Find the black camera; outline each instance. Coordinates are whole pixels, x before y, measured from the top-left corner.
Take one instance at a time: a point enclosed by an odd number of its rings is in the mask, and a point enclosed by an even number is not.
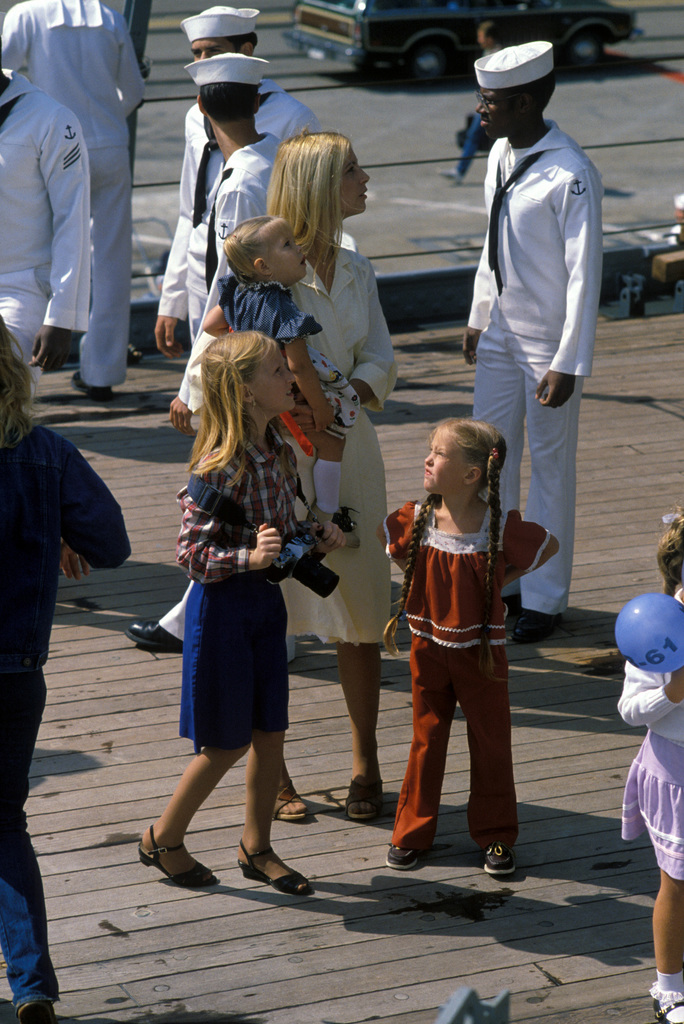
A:
[[[299,532],[281,551],[278,556],[265,571],[269,582],[276,584],[291,576],[309,588],[320,597],[328,597],[339,583],[339,576],[310,554],[319,542],[309,527],[301,523]],[[193,474],[188,483],[188,494],[199,508],[229,524],[243,526],[254,534],[258,533],[258,528],[247,520],[244,510],[233,500],[227,497],[219,490]]]
[[[318,542],[317,538],[305,527],[301,527],[297,535],[284,546],[277,557],[266,570],[266,576],[270,583],[278,583],[290,576],[309,588],[320,597],[328,597],[339,583],[339,576],[317,559],[310,554]]]

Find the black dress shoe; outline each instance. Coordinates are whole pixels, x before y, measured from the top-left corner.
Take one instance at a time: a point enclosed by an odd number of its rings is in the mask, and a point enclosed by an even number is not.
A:
[[[81,377],[78,370],[72,375],[72,387],[76,390],[83,392],[93,401],[104,402],[112,401],[115,396],[110,386],[89,386]]]
[[[526,643],[534,643],[548,638],[561,619],[561,614],[549,614],[532,610],[523,609],[512,634],[512,639],[517,642]]]
[[[183,649],[183,641],[166,630],[155,620],[144,620],[134,622],[126,629],[125,635],[140,647],[148,650],[180,653]]]

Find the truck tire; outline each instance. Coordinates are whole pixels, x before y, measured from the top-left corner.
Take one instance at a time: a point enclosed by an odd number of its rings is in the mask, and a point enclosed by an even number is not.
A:
[[[407,62],[410,75],[417,79],[429,79],[438,78],[446,74],[449,64],[451,55],[446,43],[436,40],[432,40],[419,43],[411,50]]]

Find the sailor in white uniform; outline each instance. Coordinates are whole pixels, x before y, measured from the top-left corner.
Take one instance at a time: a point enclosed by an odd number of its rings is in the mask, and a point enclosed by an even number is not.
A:
[[[155,332],[157,348],[170,358],[182,355],[184,349],[175,337],[176,322],[188,319],[192,342],[197,338],[207,301],[205,266],[209,219],[218,188],[224,160],[219,148],[207,134],[207,121],[196,103],[187,113],[185,124],[185,151],[181,175],[179,217],[165,273]],[[255,28],[259,10],[217,6],[182,21],[181,26],[188,38],[196,61],[222,54],[239,53],[252,56],[257,40]],[[308,128],[311,132],[320,130],[320,124],[310,109],[287,93],[272,80],[263,79],[259,87],[260,102],[256,117],[257,132],[267,132],[281,140]]]
[[[488,163],[484,194],[490,215],[489,230],[476,277],[473,303],[464,338],[465,361],[476,364],[473,416],[496,424],[507,440],[508,454],[502,475],[502,507],[520,507],[520,469],[526,421],[532,475],[525,510],[526,518],[543,524],[560,540],[559,557],[520,582],[521,613],[512,636],[518,642],[535,642],[549,636],[567,606],[573,560],[576,458],[582,380],[591,373],[602,269],[601,177],[579,145],[542,114],[554,88],[552,44],[536,42],[501,50],[474,62],[481,95],[477,110],[488,135],[495,140]]]
[[[0,208],[2,212],[2,244],[0,248],[0,314],[18,339],[26,362],[45,370],[58,369],[68,357],[72,330],[83,331],[87,325],[89,293],[89,192],[87,152],[78,118],[15,71],[0,72]]]
[[[81,123],[89,153],[91,182],[92,302],[87,332],[81,341],[80,371],[74,383],[98,401],[112,398],[111,387],[125,380],[129,332],[131,265],[131,185],[126,118],[142,101],[144,84],[125,21],[120,14],[96,0],[28,0],[9,9],[3,27],[3,47],[6,66],[16,69],[26,65],[31,82],[75,112]]]
[[[200,108],[209,117],[224,160],[220,181],[210,218],[206,251],[206,273],[205,292],[207,309],[218,303],[218,279],[228,271],[222,242],[243,220],[266,213],[267,190],[279,142],[274,135],[257,132],[254,116],[258,103],[258,87],[267,61],[241,54],[220,54],[188,65],[186,69],[198,87]],[[182,646],[187,590],[183,600],[166,614],[160,622],[147,620],[132,622],[125,635],[147,649],[181,650]],[[171,421],[180,431],[191,434],[190,389],[186,373],[178,396],[171,405]]]

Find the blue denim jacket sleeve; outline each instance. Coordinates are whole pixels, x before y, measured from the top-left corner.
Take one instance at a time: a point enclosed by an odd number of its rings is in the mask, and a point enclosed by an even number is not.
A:
[[[131,551],[121,510],[109,489],[72,444],[47,428],[35,427],[15,448],[0,448],[0,528],[3,532],[2,559],[2,579],[0,583],[0,672],[34,671],[47,661],[50,634],[57,593],[61,537],[95,568],[113,567],[123,563]]]

